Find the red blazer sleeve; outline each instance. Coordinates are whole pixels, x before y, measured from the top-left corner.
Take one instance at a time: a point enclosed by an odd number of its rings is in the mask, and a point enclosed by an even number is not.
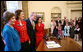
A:
[[[44,24],[42,24],[42,28],[43,36],[45,35],[44,30]]]
[[[13,25],[16,30],[18,31],[20,38],[21,42],[23,42],[29,40],[30,42],[30,39],[27,32],[26,22],[25,21],[21,21],[23,25],[22,28],[20,25],[18,21],[16,20],[14,25]],[[22,38],[23,35],[21,34],[24,34],[24,37]],[[23,40],[24,39],[26,40]]]

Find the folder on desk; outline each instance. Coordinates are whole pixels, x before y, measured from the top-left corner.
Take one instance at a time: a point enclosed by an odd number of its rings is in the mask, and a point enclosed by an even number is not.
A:
[[[58,42],[52,41],[46,41],[45,43],[48,48],[58,48],[62,46],[57,43]]]

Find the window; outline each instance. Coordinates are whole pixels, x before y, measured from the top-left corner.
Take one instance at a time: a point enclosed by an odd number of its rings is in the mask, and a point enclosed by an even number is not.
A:
[[[7,7],[7,11],[9,11],[14,13],[16,9],[17,11],[18,7],[18,1],[6,1]]]

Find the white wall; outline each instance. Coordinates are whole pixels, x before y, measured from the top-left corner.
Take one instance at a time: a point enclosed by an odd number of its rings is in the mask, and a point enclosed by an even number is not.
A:
[[[54,12],[52,11],[57,12],[61,12],[61,18],[64,18],[66,15],[68,19],[72,18],[72,14],[71,10],[82,10],[82,4],[78,2],[79,3],[79,4],[67,4],[68,1],[28,1],[28,7],[27,11],[28,9],[27,13],[28,12],[27,16],[28,14],[30,18],[30,13],[33,12],[44,12],[45,22],[44,21],[45,27],[46,28],[50,28],[51,18],[51,12]],[[22,9],[22,1],[18,1],[18,9]],[[60,11],[56,10],[58,11],[52,9],[55,8],[56,7],[60,8],[61,11]],[[77,2],[73,2],[73,3],[77,3]],[[73,1],[69,2],[71,3]],[[14,9],[13,8],[13,10],[14,10]]]
[[[82,17],[82,11],[71,11],[71,15],[72,19],[75,19],[75,17],[80,18],[78,17]]]
[[[61,12],[61,18],[64,18],[66,15],[69,20],[70,20],[72,13],[71,15],[71,10],[82,10],[82,4],[78,2],[79,3],[75,2],[72,2],[75,4],[67,4],[68,1],[28,1],[28,9],[29,15],[30,17],[30,13],[33,12],[44,12],[45,13],[44,17],[45,15],[45,20],[44,25],[45,23],[45,28],[50,28],[51,18],[51,12],[53,12],[52,8],[53,9],[55,7],[56,7],[60,8]],[[81,2],[81,1],[80,0],[80,2]],[[76,3],[77,3],[77,4],[76,5]]]
[[[28,7],[29,15],[30,17],[30,13],[33,12],[44,12],[45,14],[45,20],[44,25],[45,23],[45,28],[50,28],[51,16],[51,12],[52,8],[57,7],[59,7],[60,8],[62,12],[60,13],[62,13],[61,17],[64,18],[62,17],[67,16],[67,10],[66,12],[67,8],[66,1],[28,1]]]

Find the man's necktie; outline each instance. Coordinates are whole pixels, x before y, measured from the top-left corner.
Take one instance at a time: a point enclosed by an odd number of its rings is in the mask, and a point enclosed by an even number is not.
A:
[[[35,29],[35,25],[34,21],[32,21],[33,27],[33,29]]]

